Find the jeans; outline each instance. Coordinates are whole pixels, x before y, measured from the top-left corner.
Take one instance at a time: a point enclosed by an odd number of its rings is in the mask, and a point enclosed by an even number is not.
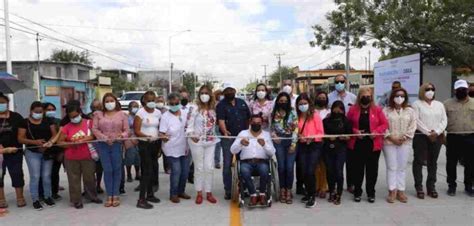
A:
[[[426,182],[426,186],[428,191],[434,191],[437,178],[437,163],[442,143],[438,140],[432,143],[426,135],[417,134],[414,138],[413,143],[414,154],[413,167],[413,172],[415,184],[415,189],[418,191],[423,190],[423,173],[422,175],[423,167],[423,162],[425,158],[427,161],[427,167],[428,173]]]
[[[254,183],[252,179],[252,174],[256,171],[260,178],[260,180],[259,187],[260,185],[259,192],[262,194],[266,194],[267,184],[269,181],[269,165],[268,161],[262,161],[257,163],[253,162],[247,162],[243,159],[240,164],[240,172],[244,185],[247,189],[251,195],[256,194],[256,189]]]
[[[303,143],[298,143],[298,153],[299,163],[301,164],[301,168],[303,173],[303,178],[306,194],[309,196],[314,196],[316,192],[316,182],[315,171],[320,159],[322,152],[322,144],[313,142],[309,144]]]
[[[380,151],[373,151],[373,141],[364,139],[365,140],[357,140],[353,152],[353,164],[352,168],[354,172],[353,171],[354,181],[353,179],[355,189],[353,195],[357,197],[362,195],[362,184],[364,180],[364,175],[365,173],[366,184],[366,190],[368,197],[375,197],[375,186],[377,181],[378,173],[378,168],[380,153]]]
[[[280,188],[288,189],[292,189],[294,178],[294,170],[296,155],[296,151],[289,153],[289,151],[292,141],[290,140],[281,140],[280,144],[273,142],[276,150],[276,155],[278,168],[279,184]]]
[[[464,135],[449,134],[447,137],[447,148],[446,152],[447,160],[446,168],[447,174],[447,182],[450,188],[456,188],[457,186],[456,182],[457,176],[457,163],[462,156],[464,159],[464,181],[465,189],[469,190],[472,189],[472,185],[474,173],[473,171],[474,157],[474,153],[472,149],[474,145],[474,135],[462,136]]]
[[[167,156],[171,168],[170,181],[170,197],[177,196],[185,193],[185,188],[190,167],[189,156],[185,156],[175,157]]]
[[[408,157],[411,150],[412,144],[404,144],[399,146],[386,144],[383,149],[384,156],[387,170],[386,171],[387,185],[389,190],[392,191],[396,190],[399,191],[405,191],[406,183],[406,170],[408,162]]]
[[[189,144],[191,151],[195,169],[195,177],[194,184],[196,191],[200,191],[211,192],[213,181],[214,159],[215,144],[197,144],[190,140]]]
[[[235,139],[222,138],[221,141],[222,150],[223,156],[223,180],[225,192],[225,194],[231,194],[232,180],[232,176],[231,167],[233,155],[230,151],[230,147],[231,147]]]
[[[52,194],[51,187],[51,174],[52,170],[53,160],[45,160],[43,157],[43,153],[39,153],[33,152],[29,150],[25,150],[25,158],[27,163],[30,176],[30,191],[33,202],[38,201],[39,199],[39,188],[40,186],[39,181],[42,176],[42,186],[44,190],[44,194],[45,198],[50,198]]]
[[[106,191],[108,196],[119,196],[119,191],[122,175],[122,144],[118,142],[115,142],[111,145],[104,142],[100,142],[97,144],[99,157],[100,158],[104,174],[104,180]]]
[[[158,170],[158,163],[157,154],[159,146],[159,142],[151,142],[139,141],[138,147],[139,147],[141,170],[140,190],[139,197],[141,200],[154,195],[153,188],[153,184],[155,180],[157,180],[158,175],[155,175]]]
[[[221,150],[222,150],[221,144],[219,141],[217,144],[216,142],[215,148],[214,159],[214,163],[215,165],[220,164],[221,156],[220,158],[221,154]]]
[[[342,194],[343,190],[344,178],[344,165],[346,160],[346,156],[347,152],[346,147],[338,150],[333,150],[327,149],[325,155],[325,161],[327,169],[327,178],[329,190],[331,192],[337,192],[337,194]]]

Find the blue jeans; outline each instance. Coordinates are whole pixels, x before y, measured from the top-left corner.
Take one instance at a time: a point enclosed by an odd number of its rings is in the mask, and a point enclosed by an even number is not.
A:
[[[185,193],[185,188],[190,168],[190,163],[189,156],[181,156],[177,158],[175,157],[168,156],[167,159],[169,162],[171,168],[170,181],[170,195],[171,197],[179,195]]]
[[[314,196],[316,191],[316,183],[315,170],[322,154],[322,144],[313,142],[309,144],[303,143],[298,143],[298,155],[299,161],[301,165],[303,173],[303,177],[306,193],[309,196]]]
[[[122,144],[118,142],[114,142],[112,146],[104,142],[97,143],[98,152],[101,164],[103,169],[104,175],[104,180],[107,196],[119,196],[119,190],[121,181],[122,167]]]
[[[281,140],[281,144],[274,143],[276,151],[276,155],[278,168],[279,184],[280,188],[290,189],[291,190],[293,185],[294,177],[294,168],[296,157],[296,151],[292,153],[288,153],[292,142],[291,140]]]
[[[252,174],[256,171],[260,178],[260,182],[259,185],[260,186],[259,191],[261,193],[265,193],[267,188],[267,184],[269,181],[269,166],[268,161],[264,161],[256,163],[248,162],[244,161],[243,159],[240,163],[240,171],[241,177],[245,187],[249,192],[251,194],[256,194],[256,190],[252,179]]]
[[[30,191],[33,202],[38,201],[39,199],[39,182],[42,177],[42,185],[44,192],[44,198],[50,198],[52,194],[51,187],[51,174],[52,170],[53,160],[45,160],[42,153],[37,153],[29,150],[25,150],[25,158],[27,163],[30,176]]]
[[[215,165],[220,164],[221,154],[222,146],[221,148],[221,144],[219,141],[217,144],[216,142],[215,148],[214,163]]]
[[[235,139],[233,139],[223,138],[222,140],[221,138],[221,142],[223,157],[223,180],[224,184],[225,194],[231,194],[232,180],[232,174],[231,167],[233,155],[230,151],[230,147],[231,147]]]
[[[346,154],[347,150],[348,149],[344,148],[339,150],[325,149],[325,161],[327,169],[327,178],[329,190],[331,192],[337,192],[337,194],[342,194],[343,190],[344,178],[344,170],[343,170],[346,159]],[[335,189],[337,184],[337,190]]]

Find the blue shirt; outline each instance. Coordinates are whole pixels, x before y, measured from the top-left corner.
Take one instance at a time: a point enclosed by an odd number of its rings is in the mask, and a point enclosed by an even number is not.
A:
[[[237,98],[235,98],[235,105],[233,105],[229,102],[225,100],[220,101],[216,107],[217,119],[225,121],[226,129],[230,132],[232,136],[236,136],[243,130],[247,130],[249,125],[250,111],[248,106],[245,101]]]

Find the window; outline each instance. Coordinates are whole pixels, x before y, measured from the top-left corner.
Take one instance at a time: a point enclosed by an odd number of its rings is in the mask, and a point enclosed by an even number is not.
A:
[[[61,78],[61,67],[56,67],[56,76],[57,78]]]

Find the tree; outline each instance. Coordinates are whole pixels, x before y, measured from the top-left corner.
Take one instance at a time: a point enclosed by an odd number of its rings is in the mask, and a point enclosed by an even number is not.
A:
[[[195,89],[196,87],[198,90],[201,85],[198,81],[197,76],[195,73],[191,72],[187,72],[182,75],[183,87],[185,87],[188,91],[193,99],[194,99]],[[196,81],[196,85],[195,83]]]
[[[258,83],[258,81],[253,81],[249,83],[248,83],[243,90],[247,92],[245,93],[253,93],[255,90]]]
[[[332,70],[345,70],[345,64],[338,61],[335,62],[335,63],[328,65],[327,65],[325,69]],[[354,68],[352,67],[349,69],[354,70]]]
[[[122,78],[116,74],[107,72],[104,72],[100,74],[100,76],[109,77],[111,78],[112,92],[116,94],[120,93],[123,91],[131,91],[136,89],[136,84],[132,82],[127,81],[127,80]]]
[[[50,61],[57,62],[62,62],[81,63],[87,65],[91,65],[94,63],[93,62],[89,55],[87,51],[77,52],[79,51],[70,50],[58,49],[54,49],[49,59]]]
[[[288,66],[282,66],[281,68],[274,71],[268,76],[270,77],[269,82],[270,86],[275,87],[277,87],[279,82],[280,82],[280,72],[281,70],[281,74],[282,80],[290,79],[292,80],[296,78],[296,74],[294,74],[292,68]]]
[[[470,0],[447,1],[431,0],[406,0],[402,1],[384,0],[334,0],[339,7],[325,15],[330,24],[326,29],[319,25],[313,25],[315,40],[310,42],[310,46],[319,46],[324,50],[334,45],[342,46],[351,38],[350,45],[357,48],[365,46],[370,39],[372,45],[382,51],[382,60],[415,53],[422,53],[424,62],[429,64],[440,65],[450,64],[456,67],[468,67],[474,70],[474,9],[474,1]]]

